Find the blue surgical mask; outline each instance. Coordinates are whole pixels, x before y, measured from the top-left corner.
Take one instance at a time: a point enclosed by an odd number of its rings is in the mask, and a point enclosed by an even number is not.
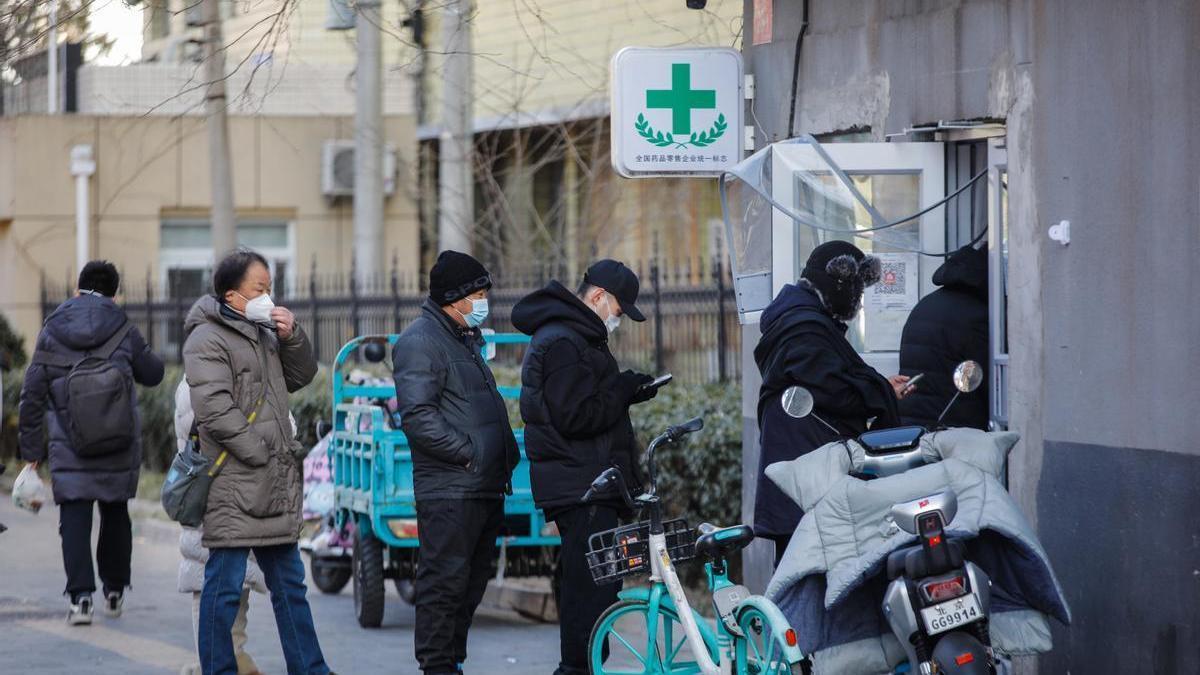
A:
[[[464,320],[469,327],[477,327],[482,324],[489,314],[489,307],[487,298],[481,299],[472,299],[472,311],[468,314],[463,315]]]

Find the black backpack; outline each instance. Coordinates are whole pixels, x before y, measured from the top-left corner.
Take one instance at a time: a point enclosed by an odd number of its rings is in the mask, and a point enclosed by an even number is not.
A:
[[[65,356],[38,350],[32,362],[69,369],[65,381],[67,419],[61,421],[66,429],[75,453],[82,457],[95,457],[127,450],[134,444],[135,414],[131,376],[111,361],[111,356],[134,327],[127,322],[102,345],[76,360]]]

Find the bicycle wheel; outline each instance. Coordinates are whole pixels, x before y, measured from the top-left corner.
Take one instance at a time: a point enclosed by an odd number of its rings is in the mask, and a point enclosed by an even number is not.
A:
[[[752,606],[746,606],[738,616],[738,624],[745,637],[736,639],[735,652],[738,675],[799,675],[802,671],[799,663],[794,666],[787,661],[785,648],[786,636],[771,623],[761,610]]]
[[[616,603],[603,613],[593,629],[590,642],[589,662],[592,675],[693,675],[701,672],[688,646],[684,629],[675,612],[664,607],[659,608],[655,639],[651,641],[648,634],[649,606],[647,602],[624,600]]]

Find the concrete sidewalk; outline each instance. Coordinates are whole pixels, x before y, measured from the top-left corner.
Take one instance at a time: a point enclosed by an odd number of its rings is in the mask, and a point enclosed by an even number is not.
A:
[[[0,671],[7,673],[34,673],[50,675],[78,675],[82,673],[109,673],[125,675],[174,674],[194,659],[190,595],[180,594],[175,583],[179,559],[176,524],[139,517],[134,520],[133,587],[128,593],[123,617],[109,620],[98,609],[92,627],[68,627],[65,622],[67,604],[61,593],[65,584],[57,526],[58,510],[51,504],[36,515],[14,508],[8,495],[0,492],[0,521],[11,529],[0,535],[0,654]],[[412,640],[413,610],[393,594],[389,595],[383,629],[363,630],[355,622],[350,586],[337,596],[321,595],[310,582],[310,599],[326,660],[339,673],[417,673]],[[505,675],[551,673],[558,663],[558,625],[529,622],[511,612],[481,609],[472,628],[466,672]],[[251,599],[248,650],[266,674],[285,673],[268,597],[254,594]]]

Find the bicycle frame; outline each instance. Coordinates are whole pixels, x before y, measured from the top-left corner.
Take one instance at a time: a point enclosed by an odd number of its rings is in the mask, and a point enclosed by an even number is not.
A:
[[[665,535],[661,531],[656,534],[652,530],[649,541],[652,570],[651,577],[652,587],[650,595],[651,610],[648,621],[653,624],[658,616],[658,603],[661,599],[663,588],[667,591],[685,631],[686,642],[704,675],[727,675],[732,673],[733,655],[732,641],[722,622],[717,625],[721,635],[718,644],[725,652],[718,663],[712,659],[709,649],[710,645],[703,639],[697,616],[690,606],[668,552]],[[657,633],[657,625],[648,625],[648,639],[654,640]]]
[[[736,655],[736,640],[746,638],[736,623],[745,607],[755,607],[771,624],[786,626],[787,622],[777,607],[769,599],[755,595],[729,580],[727,567],[709,562],[705,564],[710,590],[719,608],[724,603],[727,609],[718,612],[715,629],[692,609],[671,559],[663,524],[661,503],[657,493],[656,449],[663,442],[670,442],[699,427],[688,429],[683,425],[670,429],[650,443],[647,454],[650,484],[648,492],[636,500],[632,500],[619,473],[613,479],[630,509],[648,511],[649,525],[648,552],[651,563],[649,588],[630,589],[619,593],[620,599],[647,602],[647,654],[651,654],[658,639],[659,622],[662,609],[673,611],[684,628],[685,640],[679,645],[668,644],[666,648],[675,650],[666,657],[670,662],[686,642],[700,670],[704,675],[733,675]],[[797,646],[793,644],[784,648],[783,658],[789,663],[796,663],[804,656]],[[718,593],[729,591],[718,600]]]

